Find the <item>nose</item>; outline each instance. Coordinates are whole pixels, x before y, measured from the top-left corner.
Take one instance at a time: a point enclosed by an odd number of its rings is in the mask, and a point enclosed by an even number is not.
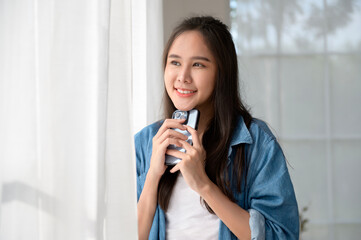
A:
[[[185,66],[181,68],[178,74],[177,81],[187,83],[191,83],[192,81],[190,68],[186,66]]]

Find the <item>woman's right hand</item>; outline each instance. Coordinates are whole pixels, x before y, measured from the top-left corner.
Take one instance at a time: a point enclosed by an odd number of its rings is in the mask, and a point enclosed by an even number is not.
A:
[[[150,167],[148,174],[150,173],[159,180],[164,173],[167,167],[165,164],[165,155],[168,145],[173,144],[179,147],[181,146],[177,139],[187,140],[187,136],[172,129],[177,128],[181,130],[186,130],[186,127],[183,125],[184,119],[166,119],[152,140],[153,145],[152,152]]]
[[[138,213],[138,231],[139,239],[148,239],[154,216],[156,210],[157,202],[157,196],[158,184],[167,167],[165,164],[165,152],[167,151],[167,147],[171,144],[174,144],[181,147],[180,142],[179,144],[180,139],[186,140],[188,138],[186,136],[172,129],[173,128],[177,128],[183,130],[187,130],[182,124],[185,120],[166,119],[152,140],[153,145],[150,166],[146,178],[143,189],[141,194],[137,205]]]

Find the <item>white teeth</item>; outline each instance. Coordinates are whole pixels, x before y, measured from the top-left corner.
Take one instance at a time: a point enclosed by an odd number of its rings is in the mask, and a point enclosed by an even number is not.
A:
[[[188,94],[196,92],[194,91],[185,91],[178,89],[177,90],[177,91],[183,94]]]

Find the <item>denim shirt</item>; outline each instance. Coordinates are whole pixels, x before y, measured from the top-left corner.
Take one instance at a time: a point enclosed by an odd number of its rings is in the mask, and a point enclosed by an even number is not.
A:
[[[250,218],[249,222],[251,230],[251,239],[285,239],[290,240],[299,238],[299,221],[298,208],[293,187],[286,164],[285,158],[278,142],[265,123],[257,119],[253,119],[248,130],[241,116],[239,118],[237,126],[233,134],[229,150],[227,166],[231,169],[233,160],[236,154],[237,145],[244,143],[244,153],[248,164],[247,185],[241,189],[241,193],[237,191],[237,186],[232,186],[234,196],[237,204],[250,213]],[[163,122],[156,122],[146,127],[135,135],[136,162],[137,180],[137,195],[138,201],[142,191],[150,164],[152,149],[152,139]],[[153,222],[149,236],[149,239],[165,239],[166,221],[165,214],[158,204],[154,217]],[[219,239],[238,239],[221,220],[220,221],[219,232]]]

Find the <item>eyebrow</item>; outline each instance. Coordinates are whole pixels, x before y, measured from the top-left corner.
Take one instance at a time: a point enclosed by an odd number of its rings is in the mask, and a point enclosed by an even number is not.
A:
[[[207,58],[202,56],[194,56],[190,59],[199,60],[203,60],[208,62],[212,62]],[[180,56],[175,54],[172,54],[167,57],[171,58],[181,58]]]

